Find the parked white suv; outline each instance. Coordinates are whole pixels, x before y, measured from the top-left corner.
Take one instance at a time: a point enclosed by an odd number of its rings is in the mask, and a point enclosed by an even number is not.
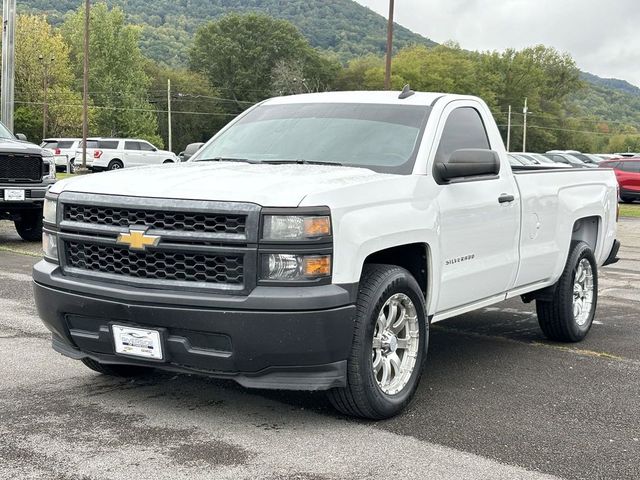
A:
[[[140,166],[169,163],[177,163],[180,159],[172,152],[161,150],[145,140],[139,139],[95,138],[91,138],[87,140],[87,156],[86,163],[88,167],[95,171],[108,170],[116,170],[128,167]],[[80,164],[82,157],[82,150],[81,144],[75,155]]]
[[[81,139],[77,138],[46,138],[41,143],[40,147],[53,152],[57,171],[65,171],[70,161],[72,172],[74,169],[76,152],[81,145]]]

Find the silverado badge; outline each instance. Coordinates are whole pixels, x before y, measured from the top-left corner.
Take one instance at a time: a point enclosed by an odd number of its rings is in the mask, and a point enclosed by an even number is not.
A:
[[[161,238],[160,236],[146,235],[147,228],[141,227],[130,227],[129,233],[119,233],[116,243],[122,245],[128,245],[131,250],[136,250],[143,251],[148,247],[153,246],[157,246]]]

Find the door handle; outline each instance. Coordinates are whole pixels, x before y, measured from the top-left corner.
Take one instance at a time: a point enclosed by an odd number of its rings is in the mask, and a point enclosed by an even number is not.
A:
[[[510,203],[514,201],[515,199],[514,195],[505,194],[501,194],[499,198],[498,197],[498,202],[501,204],[506,203]]]

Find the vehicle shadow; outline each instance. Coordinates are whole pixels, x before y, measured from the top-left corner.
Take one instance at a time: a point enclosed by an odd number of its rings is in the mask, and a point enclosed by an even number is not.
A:
[[[535,319],[530,313],[525,311],[516,316],[510,308],[503,312],[497,309],[494,311],[469,314],[433,325],[431,329],[429,352],[422,384],[428,383],[430,391],[436,392],[440,390],[438,382],[443,381],[448,384],[448,379],[431,376],[430,371],[448,371],[459,377],[462,371],[470,372],[475,371],[477,375],[485,374],[488,368],[479,363],[477,355],[469,346],[475,336],[481,336],[496,344],[498,349],[504,354],[508,352],[516,360],[520,354],[519,350],[527,347],[521,343],[505,341],[506,338],[520,342],[543,341]],[[287,407],[309,411],[325,416],[343,419],[347,421],[368,422],[364,420],[344,417],[333,409],[324,392],[307,392],[247,389],[230,380],[210,378],[193,375],[175,374],[155,371],[144,377],[123,383],[105,379],[101,381],[106,389],[116,388],[154,387],[159,397],[167,396],[187,401],[187,396],[192,390],[197,391],[197,397],[205,397],[207,392],[223,391],[236,397],[236,408],[241,409],[242,400],[257,397],[282,404]],[[183,391],[184,397],[177,396],[179,390]],[[175,389],[177,382],[181,385],[181,389]],[[429,401],[438,401],[437,396]]]

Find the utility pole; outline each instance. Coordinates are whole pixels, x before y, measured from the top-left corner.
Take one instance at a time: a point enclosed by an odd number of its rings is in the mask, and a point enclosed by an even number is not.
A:
[[[167,81],[167,86],[168,118],[168,147],[169,151],[173,151],[172,148],[172,115],[171,92],[171,82],[169,78]]]
[[[527,98],[525,97],[523,112],[524,117],[523,126],[523,153],[526,152],[527,127],[527,116],[528,112],[527,103]]]
[[[510,148],[511,130],[511,120],[512,108],[510,104],[508,107],[508,116],[507,133],[507,137],[506,146],[507,152],[510,152]]]
[[[14,128],[14,86],[15,64],[15,34],[16,12],[16,0],[3,0],[3,19],[2,52],[1,87],[0,104],[0,116],[1,120],[8,129],[13,132]]]
[[[87,154],[88,123],[88,107],[89,85],[89,39],[90,17],[90,0],[85,0],[84,36],[83,72],[83,119],[82,132],[83,136],[82,143],[82,161],[81,168],[76,169],[76,173],[84,174],[88,173],[86,158]]]
[[[49,76],[49,68],[51,64],[55,61],[55,57],[51,56],[49,60],[45,60],[45,58],[42,54],[39,55],[39,59],[43,66],[43,130],[42,137],[43,141],[47,136],[48,112],[48,98]]]
[[[391,90],[391,67],[392,63],[393,43],[393,28],[394,6],[394,0],[390,0],[389,7],[389,14],[387,32],[387,46],[386,59],[385,82],[385,90]]]

